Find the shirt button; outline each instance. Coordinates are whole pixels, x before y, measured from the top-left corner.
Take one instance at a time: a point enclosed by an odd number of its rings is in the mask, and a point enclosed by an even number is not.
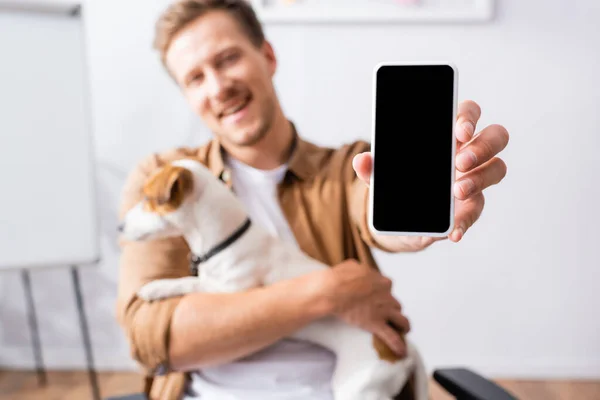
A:
[[[229,170],[224,170],[222,174],[222,178],[224,182],[229,182],[231,178],[231,175]]]

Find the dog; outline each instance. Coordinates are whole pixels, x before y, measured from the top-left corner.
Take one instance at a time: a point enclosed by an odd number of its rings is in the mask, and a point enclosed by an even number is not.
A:
[[[329,267],[309,257],[299,249],[272,235],[250,220],[244,206],[231,190],[202,164],[194,159],[182,159],[167,164],[152,175],[143,186],[145,198],[126,213],[119,228],[124,239],[134,241],[150,240],[178,236],[185,239],[191,251],[192,266],[202,265],[192,276],[180,278],[155,280],[144,285],[137,294],[142,299],[150,301],[197,292],[238,292],[292,278]],[[332,392],[336,400],[393,400],[415,372],[414,400],[428,400],[428,382],[423,362],[413,345],[407,341],[408,353],[404,360],[388,356],[392,352],[379,350],[372,334],[333,317],[316,320],[294,334],[292,338],[308,341],[324,347],[335,353],[336,361],[332,383]]]

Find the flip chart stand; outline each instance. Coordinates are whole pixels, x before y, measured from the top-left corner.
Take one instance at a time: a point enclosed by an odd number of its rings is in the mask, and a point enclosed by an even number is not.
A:
[[[101,400],[97,374],[95,368],[87,317],[81,289],[79,272],[77,266],[71,266],[71,276],[73,284],[77,306],[79,323],[85,351],[87,370],[93,397],[94,400]],[[31,333],[31,338],[39,386],[45,386],[47,383],[47,376],[44,364],[38,323],[29,270],[24,269],[21,273],[22,281],[24,286],[26,299],[28,320]]]

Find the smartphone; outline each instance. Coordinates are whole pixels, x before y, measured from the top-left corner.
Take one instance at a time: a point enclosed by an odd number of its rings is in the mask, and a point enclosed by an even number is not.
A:
[[[443,237],[448,235],[454,228],[454,203],[453,186],[455,178],[455,153],[456,149],[455,128],[457,109],[458,70],[452,63],[384,63],[375,66],[373,76],[373,116],[371,150],[373,165],[370,186],[369,226],[374,233],[382,235],[397,235]]]

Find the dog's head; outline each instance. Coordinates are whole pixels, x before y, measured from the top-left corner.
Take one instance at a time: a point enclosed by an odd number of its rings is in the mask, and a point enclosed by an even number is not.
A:
[[[143,187],[143,199],[125,214],[122,222],[119,226],[119,231],[124,239],[138,241],[155,239],[182,235],[193,219],[198,202],[205,191],[212,190],[209,186],[218,184],[217,179],[201,164],[194,160],[186,159],[169,163],[153,174],[145,183]]]

